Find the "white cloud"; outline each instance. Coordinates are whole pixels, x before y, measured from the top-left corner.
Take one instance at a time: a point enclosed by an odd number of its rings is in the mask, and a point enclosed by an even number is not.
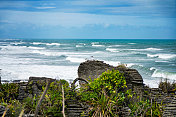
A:
[[[47,6],[49,7],[34,7],[37,9],[53,9],[57,7],[51,7]]]
[[[37,26],[42,26],[40,25],[47,26],[45,25],[54,26],[73,27],[82,27],[88,25],[102,25],[105,27],[112,26],[110,25],[123,26],[170,26],[170,22],[171,23],[176,19],[172,18],[146,18],[137,16],[117,15],[100,15],[81,13],[74,13],[54,12],[33,12],[15,11],[9,11],[5,10],[7,11],[0,11],[0,14],[6,14],[6,17],[3,17],[5,18],[0,20],[6,20],[15,24],[20,24],[24,23],[29,24],[27,23],[34,24]]]

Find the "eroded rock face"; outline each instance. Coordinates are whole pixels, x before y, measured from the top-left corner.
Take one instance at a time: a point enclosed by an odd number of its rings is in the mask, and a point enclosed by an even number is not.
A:
[[[105,63],[103,61],[89,60],[88,61],[81,63],[78,69],[78,75],[81,79],[82,78],[89,80],[91,77],[91,80],[95,80],[94,79],[99,77],[102,73],[108,70],[113,70],[111,69],[117,70],[121,73],[123,73],[126,79],[128,88],[132,89],[137,87],[135,86],[137,86],[142,88],[144,84],[143,85],[143,80],[141,76],[138,72],[137,70],[133,69],[126,68],[126,67],[122,65],[123,66],[119,66],[115,67]]]
[[[21,101],[25,98],[27,97],[31,97],[35,95],[37,96],[40,95],[41,91],[42,93],[42,87],[44,83],[46,83],[47,80],[55,81],[53,80],[55,79],[43,77],[30,77],[28,82],[24,83],[20,83],[19,91],[19,95],[17,99]]]
[[[175,97],[170,104],[166,105],[166,107],[163,114],[163,117],[176,117],[176,95]]]

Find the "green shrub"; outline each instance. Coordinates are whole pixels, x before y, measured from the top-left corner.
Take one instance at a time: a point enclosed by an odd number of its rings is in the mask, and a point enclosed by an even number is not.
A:
[[[6,84],[1,84],[0,87],[0,103],[2,100],[3,99],[7,101],[14,100],[12,99],[17,99],[19,91],[19,84],[15,83],[4,83]]]
[[[162,81],[160,81],[159,86],[159,88],[161,88],[163,92],[168,93],[172,92],[172,93],[176,92],[176,84],[174,81],[173,83],[169,82],[166,78],[164,82]]]
[[[63,85],[65,93],[65,97],[67,97],[69,88],[69,83],[65,80],[58,80],[60,81],[55,81],[51,83],[49,89],[48,89],[44,99],[40,107],[40,113],[45,116],[62,116],[62,112],[61,114],[62,108],[62,85]],[[44,89],[46,87],[43,87],[43,91]]]
[[[85,88],[80,90],[81,99],[91,106],[90,111],[91,109],[91,116],[116,116],[118,111],[118,107],[125,105],[125,104],[128,99],[128,98],[132,96],[130,92],[132,91],[128,90],[127,89],[126,82],[125,78],[121,72],[120,74],[118,70],[111,70],[113,71],[109,71],[102,73],[102,75],[98,78],[93,81],[90,81],[90,85],[89,83],[87,87],[88,88],[84,87]]]
[[[162,104],[157,104],[157,103],[156,101],[152,102],[152,106],[151,103],[149,100],[142,100],[142,101],[134,103],[130,103],[129,106],[129,107],[131,110],[131,111],[130,115],[132,116],[139,117],[143,116],[150,117],[148,116],[158,117],[162,117],[163,111],[163,104],[161,103]]]

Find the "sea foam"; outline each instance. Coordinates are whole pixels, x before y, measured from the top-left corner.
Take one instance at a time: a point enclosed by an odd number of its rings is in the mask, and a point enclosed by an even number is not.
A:
[[[103,47],[105,45],[91,45],[94,47]]]
[[[175,54],[152,54],[154,55],[150,54],[147,54],[148,57],[155,57],[163,59],[168,59],[175,58],[176,56]]]
[[[48,56],[61,56],[62,54],[58,52],[51,52],[45,51],[33,50],[32,53],[35,53]]]
[[[117,66],[121,64],[119,61],[105,61],[103,62],[113,66]]]
[[[83,58],[79,58],[71,57],[67,57],[66,60],[67,60],[74,63],[80,63],[85,61],[85,59]]]
[[[159,70],[158,71],[157,69],[153,72],[152,77],[154,77],[167,78],[173,80],[175,80],[176,78],[176,73],[167,72]]]
[[[154,48],[147,48],[144,50],[152,50],[156,51],[158,50],[162,50],[164,49]]]
[[[106,48],[107,51],[114,52],[120,52],[116,50],[118,49],[110,48]]]
[[[65,80],[73,79],[77,78],[77,66],[59,66],[43,65],[30,65],[30,67],[27,65],[14,65],[10,67],[8,66],[6,66],[2,67],[2,69],[1,76],[2,80],[22,80],[29,79],[30,76],[42,77],[46,77],[56,79],[67,79]]]
[[[46,48],[38,47],[29,47],[27,48],[34,49],[41,50]]]
[[[34,42],[31,44],[35,45],[39,45],[44,44],[46,43],[38,42]]]
[[[146,48],[144,49],[125,49],[123,50],[127,50],[140,51],[157,51],[162,50],[164,49],[154,48]]]
[[[81,45],[76,45],[77,49],[79,47],[84,47]]]

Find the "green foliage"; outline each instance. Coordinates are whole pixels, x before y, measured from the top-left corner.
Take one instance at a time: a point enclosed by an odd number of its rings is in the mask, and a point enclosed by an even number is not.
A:
[[[69,83],[67,81],[63,80],[58,80],[60,81],[56,81],[51,83],[49,88],[42,103],[40,108],[42,115],[49,116],[47,115],[58,116],[62,116],[61,112],[62,110],[62,84],[66,93],[64,94],[66,95],[65,98],[68,95],[69,85]],[[44,90],[44,87],[43,88]]]
[[[32,95],[32,83],[33,85],[32,81],[29,85],[28,90],[29,88],[31,92],[29,92],[30,96],[26,98],[21,102],[20,102],[17,100],[11,100],[17,98],[19,85],[15,83],[5,84],[0,85],[1,89],[0,95],[1,97],[1,102],[0,104],[8,108],[9,110],[9,116],[14,117],[19,116],[20,113],[22,109],[24,109],[26,114],[33,114],[35,111],[36,107],[41,95],[35,96],[37,95]],[[62,117],[62,112],[61,114],[62,108],[62,84],[65,92],[65,96],[66,98],[70,89],[69,87],[69,83],[65,80],[58,80],[60,81],[55,81],[51,83],[49,89],[48,89],[43,101],[41,105],[39,110],[39,114],[43,116],[53,116]],[[45,82],[37,82],[36,86],[41,87],[41,91],[44,91],[46,84]]]
[[[0,87],[0,103],[2,100],[3,99],[7,101],[11,101],[9,100],[16,99],[18,97],[19,85],[20,84],[14,83],[4,83],[6,84],[1,84]]]
[[[174,81],[173,83],[169,82],[166,78],[164,82],[162,80],[159,84],[159,88],[161,88],[163,92],[169,93],[170,92],[174,93],[175,91],[176,93],[176,84]]]
[[[150,107],[150,103],[149,100],[144,100],[146,101],[140,101],[135,103],[131,103],[130,102],[129,107],[131,110],[131,114],[130,112],[131,116],[139,117],[137,116],[145,115],[145,114],[149,108]]]
[[[151,105],[151,102],[148,100],[142,100],[142,101],[135,103],[131,103],[130,102],[129,107],[131,110],[131,116],[139,117],[143,116],[147,116],[147,117],[151,116],[156,117],[161,117],[163,113],[163,107],[162,103],[160,104],[156,104],[158,103],[154,101]]]
[[[51,83],[49,88],[42,102],[39,110],[39,114],[43,116],[53,116],[62,117],[62,112],[61,114],[62,108],[62,85],[64,89],[66,99],[76,98],[76,94],[82,101],[90,106],[89,111],[90,109],[90,116],[97,117],[102,116],[100,117],[115,116],[120,116],[119,113],[120,108],[127,106],[131,109],[131,116],[152,116],[158,116],[158,117],[162,116],[163,111],[163,107],[162,103],[158,105],[154,100],[152,104],[149,100],[145,99],[139,102],[135,102],[131,101],[133,94],[132,96],[131,90],[128,90],[127,87],[125,77],[117,70],[114,70],[105,72],[98,78],[81,88],[73,91],[72,92],[68,82],[64,80],[55,81]],[[28,88],[30,96],[23,100],[23,102],[19,102],[16,98],[18,97],[19,84],[15,83],[5,84],[0,85],[0,105],[8,107],[9,111],[9,116],[14,117],[18,116],[23,108],[26,114],[33,114],[42,93],[38,96],[34,95],[32,91],[33,82],[30,82]],[[164,90],[169,89],[172,91],[176,91],[176,83],[170,83],[166,82],[162,82],[159,86]],[[43,92],[47,83],[43,81],[38,81],[35,85]],[[149,92],[145,91],[144,92],[145,95],[150,95]],[[81,114],[84,115],[84,113]]]
[[[11,100],[7,102],[7,99],[6,102],[3,98],[2,101],[0,104],[1,106],[5,106],[5,108],[8,108],[8,116],[13,117],[17,117],[20,113],[23,107],[23,105],[17,100],[16,99],[12,100]]]
[[[164,110],[162,102],[160,103],[162,104],[158,104],[158,103],[154,101],[152,104],[152,107],[150,104],[150,107],[146,113],[146,116],[150,116],[151,114],[151,110],[152,112],[152,116],[158,117],[162,117],[163,112]]]
[[[28,97],[23,100],[23,104],[25,105],[24,109],[25,107],[25,113],[34,113],[35,111],[36,105],[37,107],[37,103],[39,99],[39,96],[38,98],[35,94],[33,97]]]
[[[23,106],[19,101],[15,99],[16,100],[12,100],[8,103],[10,103],[9,107],[9,111],[10,117],[15,117],[19,116],[19,115],[21,111],[24,107]]]
[[[65,80],[58,80],[60,81],[55,81],[51,83],[49,89],[48,89],[46,94],[40,106],[39,113],[40,114],[43,116],[53,116],[62,117],[62,112],[61,114],[62,108],[62,85],[63,85],[65,93],[65,98],[68,94],[69,87],[69,83]],[[28,113],[34,113],[36,107],[38,102],[41,95],[40,94],[37,98],[36,94],[35,96],[32,97],[34,98],[29,97],[24,100],[25,108],[25,112]],[[37,86],[43,86],[41,87],[42,91],[44,91],[46,84],[45,82],[37,82]]]
[[[81,99],[86,102],[92,107],[91,110],[92,116],[101,116],[99,115],[106,116],[115,116],[115,111],[116,113],[117,109],[116,107],[124,105],[125,102],[127,102],[127,99],[132,96],[131,93],[131,91],[126,89],[126,81],[124,76],[117,70],[111,70],[113,71],[109,71],[102,73],[102,75],[98,78],[93,81],[90,81],[90,84],[88,84],[87,88],[81,89],[80,91]]]

